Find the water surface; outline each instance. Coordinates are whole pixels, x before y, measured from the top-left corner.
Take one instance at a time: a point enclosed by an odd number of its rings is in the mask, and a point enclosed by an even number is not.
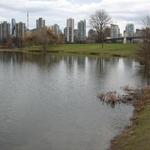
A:
[[[120,87],[127,85],[138,86],[142,84],[145,81],[140,72],[140,64],[131,59],[114,58],[108,59],[84,57],[72,56],[56,56],[52,55],[42,56],[36,55],[6,54],[0,54],[0,149],[5,150],[106,150],[110,145],[110,140],[122,131],[125,126],[129,125],[129,119],[132,115],[133,110],[132,106],[120,104],[113,108],[102,103],[97,98],[97,93],[99,92],[111,90],[116,90],[120,91]]]

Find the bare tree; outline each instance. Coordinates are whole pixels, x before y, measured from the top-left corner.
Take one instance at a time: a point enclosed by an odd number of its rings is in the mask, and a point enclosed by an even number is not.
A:
[[[143,42],[141,46],[141,53],[142,59],[145,65],[146,65],[146,69],[147,67],[149,71],[150,69],[150,16],[146,16],[146,17],[142,19],[142,24],[144,25],[143,34]]]
[[[49,28],[45,27],[43,28],[42,28],[38,30],[33,34],[32,33],[32,38],[30,40],[34,42],[34,44],[39,45],[43,46],[42,47],[43,52],[47,52],[47,48],[48,44],[52,44],[57,42],[57,38]]]
[[[47,51],[47,47],[49,40],[48,32],[46,31],[48,31],[47,27],[45,27],[40,29],[39,29],[36,34],[36,39],[38,44],[42,45],[43,52],[46,52]]]
[[[105,29],[111,22],[111,18],[107,13],[105,10],[101,9],[101,10],[94,12],[96,13],[90,16],[90,24],[96,31],[98,35],[98,40],[101,44],[102,42],[102,47],[103,49],[104,37],[104,33]]]
[[[150,16],[148,15],[142,19],[142,23],[144,26],[144,28],[150,28]]]

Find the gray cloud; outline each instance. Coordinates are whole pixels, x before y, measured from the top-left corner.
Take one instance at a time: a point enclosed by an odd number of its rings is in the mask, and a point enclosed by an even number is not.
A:
[[[94,13],[97,10],[101,8],[105,9],[110,15],[113,19],[113,21],[118,23],[121,27],[122,31],[125,26],[126,23],[130,22],[134,22],[136,23],[137,18],[141,18],[139,17],[144,15],[150,13],[150,9],[149,11],[150,5],[149,0],[131,0],[133,1],[127,0],[9,0],[9,4],[6,0],[1,0],[0,3],[1,10],[0,11],[1,17],[0,15],[1,22],[3,18],[4,19],[9,20],[12,18],[16,18],[18,20],[20,19],[25,22],[26,20],[26,14],[27,10],[29,11],[30,15],[30,26],[31,28],[35,26],[35,21],[38,17],[42,17],[46,19],[46,22],[48,25],[56,23],[61,25],[63,27],[65,26],[66,20],[69,17],[74,17],[77,21],[81,19],[88,19],[90,14]]]

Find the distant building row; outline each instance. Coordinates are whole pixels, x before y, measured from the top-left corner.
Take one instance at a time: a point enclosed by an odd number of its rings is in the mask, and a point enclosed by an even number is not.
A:
[[[20,23],[16,23],[14,19],[13,18],[11,24],[5,21],[1,23],[0,24],[0,42],[6,42],[9,37],[14,37],[19,38],[24,36],[25,30],[25,24],[21,22]]]
[[[66,27],[65,26],[64,31],[65,41],[69,43],[80,42],[84,42],[86,39],[86,22],[85,20],[81,20],[77,25],[77,29],[75,29],[75,22],[73,18],[69,18],[68,20],[67,18]],[[111,24],[111,26],[107,28],[107,37],[112,38],[110,39],[115,39],[119,38],[123,36],[120,32],[120,30],[119,26],[115,24]],[[142,30],[136,29],[136,32],[134,32],[134,24],[127,24],[124,32],[125,32],[127,37],[142,36]],[[45,20],[41,19],[43,18],[38,18],[40,19],[36,20],[36,29],[41,29],[39,28],[45,27]],[[53,30],[55,34],[57,34],[61,33],[60,28],[59,30],[59,25],[55,24],[56,25],[51,26],[52,32]],[[93,38],[91,37],[96,36],[96,31],[90,29],[88,34],[88,38]]]
[[[12,18],[11,23],[9,23],[5,21],[1,23],[0,24],[0,43],[3,43],[7,41],[10,37],[13,38],[13,37],[16,38],[23,38],[25,36],[25,32],[28,31],[30,31],[26,28],[25,23],[19,22],[20,23],[16,23],[15,19],[13,19]],[[36,20],[36,29],[30,30],[33,31],[38,30],[44,27],[45,27],[45,20],[41,19],[43,18],[38,18],[40,19]],[[60,34],[61,32],[58,25],[56,24],[52,26],[51,27],[51,28],[55,35],[56,34]]]
[[[85,42],[86,40],[86,21],[84,20],[80,20],[82,21],[78,22],[77,29],[75,29],[75,26],[74,19],[70,18],[68,20],[67,18],[66,28],[65,26],[64,33],[65,41],[68,43],[81,42]]]
[[[75,29],[75,23],[73,18],[68,18],[70,19],[67,19],[66,23],[66,27],[64,29],[64,39],[66,43],[82,42],[86,41],[86,21],[84,20],[80,20],[82,21],[78,22],[77,29]],[[45,20],[42,18],[38,18],[40,19],[36,20],[36,30],[37,30],[46,26],[45,24]],[[55,24],[54,25],[50,27],[54,34],[58,35],[62,33],[60,29],[59,25]]]
[[[142,36],[142,33],[137,31],[139,31],[139,29],[136,30],[136,32],[134,32],[134,24],[127,24],[125,29],[124,34],[126,34],[127,37],[135,37],[140,36],[138,37]],[[111,24],[111,36],[109,36],[113,39],[116,39],[121,37],[124,36],[120,34],[120,30],[118,25]]]
[[[136,32],[134,32],[134,24],[127,24],[124,32],[124,34],[123,36],[120,32],[120,29],[118,25],[115,24],[111,24],[111,26],[106,28],[105,34],[105,38],[108,39],[113,39],[111,40],[121,38],[125,37],[124,36],[124,35],[129,38],[138,37],[142,37],[143,31],[144,30],[136,29]],[[91,29],[90,29],[88,33],[88,39],[92,40],[96,40],[95,39],[97,35],[97,32],[95,30]]]
[[[46,27],[45,20],[42,18],[40,18],[36,20],[36,30],[38,30],[42,28]],[[59,25],[55,24],[51,26],[50,27],[54,34],[59,35],[61,32]]]
[[[82,21],[78,22],[78,26],[76,30],[75,28],[75,24],[74,19],[70,18],[68,20],[67,18],[66,26],[64,30],[64,38],[65,42],[69,43],[80,42],[84,42],[86,39],[86,21],[84,20],[80,20]],[[45,24],[45,20],[41,19],[43,18],[38,18],[40,19],[36,20],[36,28],[37,30],[46,26]],[[55,24],[49,28],[53,29],[52,30],[54,34],[59,35],[61,33],[62,33],[60,29],[59,25]]]
[[[77,28],[75,30],[75,22],[73,18],[69,18],[66,22],[66,26],[64,29],[64,39],[66,43],[71,43],[80,42],[78,43],[91,42],[91,41],[95,42],[97,35],[96,31],[92,29],[90,29],[88,33],[88,37],[86,37],[86,21],[84,20],[79,21],[77,24]],[[25,27],[25,23],[19,22],[20,23],[16,23],[15,19],[12,19],[11,23],[9,23],[5,21],[1,23],[0,24],[0,42],[4,42],[10,37],[21,38],[25,36],[25,32],[29,30]],[[118,25],[112,24],[111,25],[111,26],[107,28],[106,27],[105,38],[113,39],[117,39],[123,37],[125,34],[127,38],[128,37],[141,37],[142,35],[142,30],[137,29],[135,33],[134,30],[134,24],[127,24],[123,36],[120,32],[120,29]],[[36,29],[31,30],[31,32],[38,30],[42,28],[46,27],[45,20],[42,18],[40,18],[36,20]],[[54,34],[58,35],[62,33],[60,29],[59,25],[55,24],[54,25],[50,27]]]

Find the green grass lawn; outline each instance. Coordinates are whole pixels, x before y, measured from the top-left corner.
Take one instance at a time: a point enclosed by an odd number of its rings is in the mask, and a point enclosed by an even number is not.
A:
[[[102,48],[100,44],[59,44],[55,45],[49,45],[47,50],[52,53],[67,54],[71,54],[88,55],[92,55],[109,56],[116,56],[127,57],[131,56],[132,57],[136,55],[138,47],[136,44],[104,44],[104,48]],[[30,52],[33,51],[39,52],[37,51],[41,51],[41,47],[39,46],[35,46],[26,48],[24,49]]]
[[[132,134],[130,135],[129,133],[127,136],[123,136],[117,140],[118,144],[117,142],[117,147],[114,147],[114,150],[150,150],[150,105],[147,105],[144,110],[139,113],[138,113],[137,117],[137,121],[138,125],[134,128],[133,129],[131,132]]]

